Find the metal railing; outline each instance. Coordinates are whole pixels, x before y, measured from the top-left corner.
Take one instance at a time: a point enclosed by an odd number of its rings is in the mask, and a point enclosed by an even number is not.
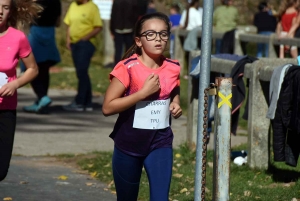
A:
[[[234,54],[241,55],[245,54],[242,49],[242,42],[257,43],[264,43],[269,44],[269,58],[278,58],[276,51],[276,46],[283,45],[295,46],[300,47],[300,38],[279,38],[276,34],[272,34],[269,36],[262,35],[255,33],[257,32],[256,28],[252,25],[247,25],[243,26],[238,26],[235,35],[234,50]],[[183,48],[182,42],[179,37],[185,38],[189,32],[185,30],[179,28],[172,31],[175,36],[175,57],[182,65],[185,63],[184,52],[185,52]],[[222,39],[224,32],[219,32],[213,31],[212,35],[212,39]],[[199,29],[197,36],[201,38],[202,33]]]
[[[248,129],[248,163],[251,168],[260,168],[264,169],[268,168],[270,156],[270,119],[266,118],[268,108],[269,94],[268,92],[269,88],[269,84],[273,72],[275,68],[284,65],[288,63],[297,64],[297,60],[295,59],[262,58],[250,64],[246,64],[244,72],[244,77],[249,79],[250,82],[248,96],[249,94]],[[191,77],[190,76],[188,87],[188,99],[187,136],[187,141],[192,146],[196,143],[197,127],[197,119],[198,107],[198,101],[193,92],[197,86],[194,85]],[[234,66],[236,62],[217,58],[211,58],[211,71],[216,72],[229,74]],[[191,59],[199,55],[199,51],[191,52]]]

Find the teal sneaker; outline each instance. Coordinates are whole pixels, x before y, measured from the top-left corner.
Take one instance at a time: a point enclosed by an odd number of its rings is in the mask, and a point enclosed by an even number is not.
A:
[[[49,113],[48,107],[52,102],[52,100],[47,96],[43,96],[40,100],[38,104],[37,113],[45,114]]]
[[[29,106],[25,106],[23,107],[23,111],[30,113],[36,113],[38,111],[38,107],[37,100],[35,103]]]

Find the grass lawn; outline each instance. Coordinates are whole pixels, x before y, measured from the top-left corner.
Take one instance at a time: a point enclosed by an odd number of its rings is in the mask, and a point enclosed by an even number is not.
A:
[[[289,167],[282,163],[275,163],[271,162],[271,167],[269,171],[254,170],[245,165],[243,166],[238,166],[231,162],[230,167],[230,200],[237,201],[251,201],[255,200],[266,201],[290,201],[294,198],[300,198],[300,183],[297,178],[300,176],[299,167],[295,168]],[[174,154],[173,173],[170,194],[170,200],[175,201],[194,201],[194,187],[195,165],[195,152],[190,151],[184,144],[179,148],[174,150]],[[107,189],[114,193],[115,191],[112,174],[111,160],[112,154],[111,152],[94,152],[92,156],[81,155],[77,156],[71,155],[60,155],[59,158],[67,162],[71,160],[76,161],[80,168],[89,171],[92,176],[107,184]],[[213,186],[212,187],[213,175],[213,170],[212,166],[213,162],[213,151],[208,151],[208,161],[206,186],[207,190],[206,195],[206,200],[212,200]],[[149,200],[149,187],[145,172],[143,171],[140,187],[139,200],[141,201],[145,201]],[[241,145],[232,149],[237,150],[246,149],[246,145]]]

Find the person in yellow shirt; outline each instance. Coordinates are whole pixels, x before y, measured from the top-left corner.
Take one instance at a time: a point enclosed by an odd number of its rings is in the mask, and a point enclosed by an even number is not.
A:
[[[90,78],[88,74],[88,70],[90,63],[92,57],[95,51],[96,45],[96,40],[95,36],[102,30],[102,22],[99,10],[96,4],[93,3],[92,0],[76,0],[70,4],[69,8],[64,18],[64,22],[67,26],[67,35],[66,42],[67,48],[71,50],[73,62],[75,66],[78,82],[77,94],[74,100],[69,104],[63,107],[64,110],[71,111],[93,111],[92,102],[92,90]]]

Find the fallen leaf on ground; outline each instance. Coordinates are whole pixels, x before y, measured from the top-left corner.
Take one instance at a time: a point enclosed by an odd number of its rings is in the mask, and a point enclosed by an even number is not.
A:
[[[9,201],[14,200],[10,197],[6,197],[2,199],[5,201]]]
[[[187,188],[183,188],[180,192],[181,193],[187,192],[188,191]]]
[[[28,184],[30,182],[26,181],[20,181],[20,184]]]
[[[96,177],[98,174],[96,171],[90,174],[92,177]]]
[[[60,180],[67,180],[69,178],[67,176],[63,175],[62,175],[57,178]]]
[[[114,184],[114,180],[112,180],[108,185],[109,188],[112,188],[110,187]]]
[[[248,197],[252,194],[251,193],[250,191],[244,191],[244,196]]]
[[[180,174],[176,173],[178,174],[173,174],[173,176],[177,178],[181,178],[183,175],[184,174]]]
[[[180,158],[182,156],[179,154],[175,154],[176,159],[177,158]]]
[[[90,168],[91,168],[95,165],[93,164],[88,164],[87,166]]]
[[[91,186],[95,184],[93,183],[89,182],[85,184],[88,186]]]

